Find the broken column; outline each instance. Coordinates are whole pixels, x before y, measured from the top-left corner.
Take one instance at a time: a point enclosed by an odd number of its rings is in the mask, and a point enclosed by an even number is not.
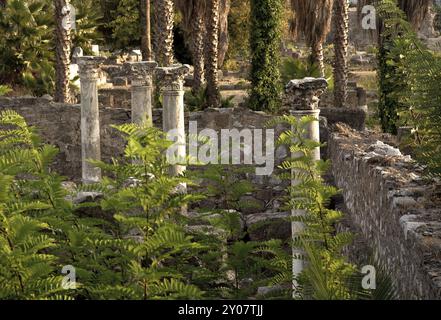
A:
[[[141,62],[125,63],[126,72],[131,79],[131,107],[132,123],[140,125],[146,125],[153,126],[152,113],[152,104],[153,82],[153,75],[158,63],[152,61],[145,61]]]
[[[318,120],[308,124],[306,138],[319,142],[320,141],[319,122],[319,118],[320,112],[319,107],[320,97],[324,92],[328,85],[326,80],[321,78],[305,78],[301,80],[291,80],[286,87],[285,94],[285,104],[288,106],[290,114],[299,119],[306,116],[311,116]],[[303,254],[301,250],[293,247],[293,264],[292,268],[294,277],[293,282],[293,291],[294,297],[297,297],[298,290],[298,283],[296,279],[304,269],[304,260],[297,258]],[[293,220],[292,225],[292,235],[293,239],[302,233],[304,229],[304,224]],[[305,215],[304,210],[292,210],[292,216],[297,217]],[[313,153],[314,160],[320,160],[320,149],[318,146]],[[291,182],[292,186],[297,186],[301,181],[294,179],[295,171],[291,174],[293,178]],[[294,158],[299,155],[293,154],[292,157]]]
[[[184,78],[186,74],[188,74],[190,69],[188,65],[173,65],[175,66],[157,68],[157,78],[160,84],[163,100],[163,129],[169,139],[175,143],[174,147],[170,148],[167,154],[168,161],[172,166],[170,172],[174,176],[182,174],[186,170],[185,166],[178,164],[184,162],[186,158],[186,138],[184,116]]]
[[[97,84],[99,76],[99,66],[104,60],[104,58],[87,56],[77,58],[79,70],[81,89],[81,137],[82,159],[82,179],[84,183],[97,183],[101,178],[101,170],[88,162],[88,160],[101,160],[100,141],[100,127],[99,118],[98,95]]]

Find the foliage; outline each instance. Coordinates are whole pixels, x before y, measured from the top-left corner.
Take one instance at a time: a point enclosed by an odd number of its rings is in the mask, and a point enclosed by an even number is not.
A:
[[[139,1],[135,0],[120,0],[117,7],[116,11],[112,14],[113,18],[108,25],[112,32],[112,41],[114,44],[115,48],[125,49],[129,46],[134,46],[139,44],[140,38],[140,26]]]
[[[191,237],[178,222],[180,218],[175,213],[186,203],[196,197],[174,192],[179,183],[188,182],[184,177],[168,177],[161,152],[167,143],[158,132],[127,126],[118,128],[129,135],[126,155],[129,162],[126,166],[116,160],[112,164],[96,163],[107,170],[112,170],[114,177],[105,179],[102,184],[83,186],[78,191],[99,191],[104,194],[100,206],[115,213],[115,218],[108,220],[92,217],[81,217],[76,214],[77,210],[96,205],[91,203],[74,204],[66,199],[67,193],[61,186],[62,178],[50,171],[49,166],[57,151],[54,147],[41,145],[33,129],[28,127],[22,117],[10,110],[1,114],[1,124],[11,129],[1,130],[0,178],[1,182],[0,199],[0,296],[12,299],[74,298],[115,299],[199,298],[202,292],[186,281],[192,278],[192,271],[197,267],[188,262],[204,246],[193,241]],[[61,285],[60,271],[62,265],[73,265],[76,270],[78,288],[67,292]]]
[[[189,207],[190,203],[204,197],[196,192],[190,193],[179,192],[181,184],[193,185],[192,180],[185,176],[170,176],[164,152],[172,143],[156,128],[125,125],[113,127],[125,136],[127,143],[123,158],[106,163],[99,161],[92,162],[108,174],[100,183],[80,186],[69,193],[62,187],[63,179],[49,168],[57,152],[56,148],[41,144],[35,130],[27,126],[23,118],[11,110],[0,115],[0,146],[0,266],[0,297],[11,299],[199,299],[204,297],[245,298],[252,294],[258,285],[268,283],[268,278],[276,275],[279,265],[275,263],[267,252],[265,257],[259,250],[264,244],[242,242],[241,220],[238,212],[222,209],[202,213],[195,218],[181,213],[184,207]],[[233,207],[240,208],[239,198],[234,198],[232,193],[243,194],[251,189],[240,182],[229,186],[227,203]],[[62,266],[74,266],[76,277],[75,288],[63,288]],[[205,226],[198,224],[196,220],[206,222]],[[213,186],[211,191],[217,194],[217,188]],[[249,278],[256,280],[247,286]]]
[[[208,104],[206,90],[206,86],[200,90],[196,92],[190,91],[186,91],[184,98],[186,108],[190,111],[198,111],[205,110]],[[225,98],[221,97],[221,108],[233,108],[234,106],[233,100],[236,96],[230,96]]]
[[[397,70],[396,65],[400,57],[395,55],[394,46],[394,39],[404,36],[410,32],[410,25],[407,23],[400,23],[400,21],[404,22],[404,13],[398,8],[395,0],[386,0],[378,2],[377,6],[378,13],[382,19],[382,31],[379,36],[380,42],[377,55],[379,67],[378,69],[379,91],[380,96],[378,108],[382,129],[386,132],[396,134],[399,119],[398,112],[402,107],[396,93],[404,90],[405,84],[401,74]]]
[[[97,44],[102,42],[102,35],[100,31],[102,24],[103,14],[100,7],[96,5],[96,1],[92,0],[71,0],[71,4],[75,7],[76,19],[76,29],[71,32],[72,42],[72,48],[81,47],[84,51],[84,55],[92,55],[91,46],[93,44]]]
[[[286,203],[287,208],[300,213],[292,217],[292,222],[302,225],[302,231],[293,238],[293,247],[302,249],[305,254],[295,257],[307,261],[304,271],[297,280],[302,284],[301,292],[295,293],[307,299],[331,300],[336,299],[351,299],[351,291],[347,284],[349,278],[355,273],[355,267],[346,261],[341,250],[351,241],[352,235],[348,233],[336,233],[334,225],[342,216],[341,212],[329,208],[330,198],[338,193],[336,188],[325,184],[322,177],[329,167],[329,162],[321,160],[316,161],[313,156],[315,149],[321,147],[320,143],[307,138],[307,127],[313,122],[317,120],[312,117],[305,117],[298,119],[293,116],[283,116],[275,119],[271,124],[284,123],[290,125],[292,129],[282,133],[278,139],[278,144],[286,145],[293,156],[282,163],[281,167],[287,174],[282,174],[282,178],[289,179],[295,179],[296,183],[291,185],[287,190]]]
[[[386,62],[394,73],[389,75],[396,85],[390,88],[390,97],[395,103],[394,108],[396,116],[395,126],[412,126],[412,140],[408,142],[413,149],[417,159],[428,166],[428,172],[439,176],[441,172],[441,155],[440,151],[441,133],[439,126],[441,118],[441,110],[440,106],[441,98],[437,85],[441,69],[441,56],[427,49],[420,41],[408,22],[403,18],[403,14],[394,5],[394,1],[384,0],[382,5],[383,14],[388,10],[389,14],[384,24],[395,26],[386,33],[392,40],[386,58]]]
[[[0,14],[0,30],[2,34],[0,41],[0,83],[13,85],[23,85],[36,95],[51,94],[54,89],[55,74],[54,37],[54,18],[52,1],[48,0],[10,0]],[[99,26],[100,12],[91,0],[87,1],[74,0],[72,3],[76,9],[76,30],[72,32],[73,47],[82,47],[87,55],[90,51],[91,40],[100,41],[100,36],[97,30]]]
[[[0,85],[0,96],[2,96],[6,94],[12,90],[7,86]]]
[[[252,86],[249,103],[252,110],[278,111],[281,103],[281,96],[280,73],[279,69],[280,59],[281,25],[284,5],[282,0],[251,0],[251,25],[250,38],[251,58],[252,62],[250,78]]]
[[[48,165],[55,155],[56,151],[53,147],[39,144],[36,136],[32,129],[27,127],[22,117],[11,111],[5,111],[0,114],[0,125],[9,128],[0,131],[0,143],[1,147],[0,160],[0,299],[56,299],[69,298],[61,285],[62,277],[57,270],[62,271],[57,257],[50,251],[58,246],[54,236],[55,229],[43,218],[45,212],[52,213],[59,198],[56,198],[58,190],[53,188],[57,183],[57,176],[48,173]]]
[[[203,167],[205,169],[195,173],[195,176],[207,182],[202,186],[205,190],[205,195],[216,200],[219,206],[212,209],[232,209],[241,212],[245,209],[254,207],[252,202],[248,201],[243,201],[242,197],[253,191],[253,185],[245,178],[246,174],[250,172],[250,168],[231,168],[230,166],[219,164],[215,165],[214,164]]]
[[[30,0],[26,1],[12,0],[7,2],[7,6],[0,11],[0,29],[2,36],[0,39],[0,83],[13,85],[18,84],[24,85],[32,90],[34,94],[41,95],[53,91],[55,73],[53,65],[54,57],[52,48],[53,26],[53,18],[51,14],[51,2],[47,0]]]
[[[249,40],[248,33],[250,29],[250,0],[232,0],[231,5],[230,12],[228,18],[229,48],[227,54],[227,60],[240,58],[247,61],[250,56],[250,45]]]
[[[319,67],[315,65],[312,65],[306,61],[300,59],[296,59],[289,57],[284,57],[282,61],[280,69],[281,74],[282,84],[285,85],[291,80],[296,79],[302,79],[306,77],[313,77],[317,78],[321,77]],[[328,89],[332,91],[333,85],[333,80],[332,69],[326,64],[325,75],[329,85]]]

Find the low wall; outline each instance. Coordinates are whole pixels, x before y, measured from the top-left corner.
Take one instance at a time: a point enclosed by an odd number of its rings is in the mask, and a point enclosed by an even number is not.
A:
[[[330,135],[328,143],[329,158],[332,162],[332,171],[336,184],[342,191],[349,220],[361,231],[361,235],[374,254],[374,258],[379,262],[389,275],[401,299],[441,299],[441,186],[434,181],[423,180],[422,168],[393,148],[378,142],[375,138],[366,133],[355,132],[344,126],[338,125],[337,130]]]
[[[54,167],[65,176],[76,181],[81,175],[81,165],[80,106],[54,103],[47,99],[43,98],[24,97],[20,98],[8,98],[2,97],[0,101],[0,110],[12,109],[24,116],[28,123],[37,128],[45,142],[55,145],[60,149],[60,154]],[[248,109],[236,108],[232,109],[211,109],[201,112],[186,113],[186,124],[189,120],[197,121],[199,129],[210,128],[219,131],[223,129],[256,129],[265,128],[270,116],[262,112],[255,112]],[[130,110],[123,108],[100,108],[101,142],[102,156],[104,160],[108,160],[113,156],[117,156],[122,153],[123,141],[111,126],[129,122],[131,118]],[[359,110],[346,110],[347,116],[343,110],[326,108],[321,113],[328,118],[328,124],[332,124],[339,120],[354,126],[359,130],[364,119],[364,113]],[[153,115],[154,124],[158,127],[162,127],[162,110],[156,108]],[[287,153],[276,149],[276,157],[280,162]],[[322,140],[327,140],[327,131],[325,121],[322,125]],[[278,128],[279,132],[284,128]]]
[[[69,179],[77,182],[81,176],[81,156],[80,105],[57,104],[42,98],[0,98],[0,110],[12,109],[23,115],[29,124],[36,127],[45,142],[57,146],[60,152],[53,166],[55,170]],[[248,109],[234,108],[236,109],[211,109],[201,112],[186,113],[187,127],[189,120],[197,121],[199,131],[210,127],[218,132],[222,129],[263,129],[270,117],[262,112],[255,112]],[[287,186],[274,176],[257,176],[253,174],[248,174],[242,178],[249,180],[254,184],[255,190],[252,195],[247,196],[243,201],[253,201],[255,207],[248,209],[247,213],[254,213],[280,210],[281,202],[278,197]],[[111,128],[112,124],[120,124],[129,122],[131,117],[130,110],[118,108],[103,108],[100,111],[102,160],[107,161],[122,154],[124,142],[115,129]],[[283,148],[278,148],[275,152],[276,167],[286,157],[287,151]],[[154,110],[153,119],[156,127],[162,127],[162,110]],[[337,114],[342,114],[342,111],[327,109],[322,112],[329,116],[330,124],[334,123]],[[325,120],[321,122],[321,141],[326,141],[328,132]],[[355,119],[363,119],[364,115],[360,110],[356,116],[352,115],[343,119],[353,124]],[[285,128],[279,127],[275,130],[279,132]]]

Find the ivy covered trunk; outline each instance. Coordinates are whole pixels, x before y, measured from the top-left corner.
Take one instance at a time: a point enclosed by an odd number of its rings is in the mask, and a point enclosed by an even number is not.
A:
[[[157,56],[156,58],[160,66],[169,66],[173,64],[174,58],[173,50],[173,46],[174,8],[174,0],[156,0],[156,6],[157,12],[156,17],[157,21],[156,21],[158,29],[157,30],[157,42]]]
[[[54,99],[58,102],[63,103],[71,102],[69,86],[69,71],[71,47],[70,26],[70,11],[68,10],[69,0],[54,0],[54,8],[56,27],[55,33],[56,59],[56,70],[55,93]]]
[[[205,34],[204,8],[201,4],[194,13],[194,18],[192,21],[192,28],[193,32],[192,39],[192,48],[194,71],[194,80],[192,88],[193,92],[199,92],[201,89],[204,82],[204,40],[206,33]]]
[[[207,31],[205,47],[206,78],[207,82],[207,99],[208,107],[218,108],[220,104],[220,98],[218,74],[218,50],[219,28],[219,8],[220,0],[208,0],[206,6],[206,27]]]
[[[379,38],[378,56],[377,54],[378,61],[379,99],[379,105],[378,105],[380,120],[383,131],[392,134],[397,134],[397,124],[399,119],[398,114],[398,110],[401,109],[399,100],[395,92],[400,87],[397,82],[397,68],[394,64],[394,60],[391,55],[391,48],[393,45],[390,36],[380,33]]]
[[[335,14],[334,18],[335,28],[334,47],[335,51],[334,70],[334,105],[337,107],[342,107],[346,106],[347,98],[348,68],[348,63],[347,59],[348,53],[348,38],[349,26],[348,21],[349,19],[348,14],[349,4],[347,0],[335,0],[334,4],[335,8]]]
[[[281,23],[283,8],[283,0],[251,0],[251,29],[250,44],[252,55],[251,80],[252,86],[250,100],[250,107],[255,110],[277,111],[281,103],[280,98],[281,87],[279,63],[280,64]]]

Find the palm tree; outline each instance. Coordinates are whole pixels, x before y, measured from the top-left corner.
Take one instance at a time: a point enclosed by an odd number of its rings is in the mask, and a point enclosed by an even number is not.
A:
[[[151,5],[150,0],[140,0],[141,14],[141,35],[142,33],[141,42],[141,48],[142,56],[144,61],[152,61],[151,33],[151,26],[150,11]]]
[[[176,3],[177,7],[182,14],[183,18],[183,25],[186,38],[191,51],[194,68],[194,79],[192,89],[194,93],[199,92],[202,88],[204,81],[204,40],[206,32],[205,25],[205,0],[177,0]]]
[[[398,5],[400,9],[404,11],[409,21],[417,31],[426,17],[428,13],[430,8],[433,4],[433,0],[398,0]],[[358,0],[357,7],[358,5],[358,11],[359,15],[364,6],[369,5],[374,5],[378,4],[381,0]]]
[[[347,62],[348,49],[349,15],[348,17],[349,4],[348,0],[335,0],[334,5],[334,23],[335,27],[334,44],[335,55],[334,66],[334,105],[342,107],[346,106],[347,96],[348,68],[348,60]]]
[[[426,17],[432,4],[433,4],[433,0],[399,0],[398,2],[399,6],[406,14],[409,21],[414,27],[417,31],[420,28],[422,23]]]
[[[219,11],[219,28],[218,61],[218,65],[220,69],[224,62],[226,54],[228,50],[229,44],[228,22],[228,18],[231,6],[231,0],[220,0]]]
[[[71,48],[70,25],[70,13],[67,9],[69,6],[69,0],[54,0],[54,8],[56,28],[55,36],[56,56],[56,70],[55,93],[54,100],[61,103],[71,102],[69,86],[69,72]]]
[[[385,132],[397,134],[397,123],[399,118],[397,110],[402,106],[396,96],[395,91],[400,89],[399,83],[391,75],[397,74],[395,65],[388,64],[391,44],[393,44],[393,35],[385,29],[389,26],[385,25],[384,20],[388,18],[395,18],[396,13],[391,10],[383,10],[377,21],[378,63],[379,95],[379,102],[378,109],[382,127]],[[393,6],[396,4],[405,14],[412,26],[417,31],[420,27],[434,0],[399,0],[396,2],[389,1],[384,3]],[[383,2],[380,0],[359,0],[358,5],[359,14],[362,8],[367,5],[372,5],[377,6]],[[393,26],[388,27],[393,29]]]
[[[331,27],[333,0],[291,0],[291,6],[295,16],[292,27],[292,31],[296,37],[301,35],[305,38],[307,45],[311,48],[310,63],[319,67],[321,76],[324,77],[325,73],[323,49],[323,44]]]
[[[220,103],[220,97],[218,75],[218,60],[219,20],[219,16],[220,0],[208,0],[206,3],[206,20],[205,18],[207,32],[205,46],[205,63],[206,69],[207,91],[207,102],[209,107],[218,107]]]
[[[169,66],[173,64],[174,58],[173,50],[173,46],[174,10],[174,0],[156,0],[155,3],[155,21],[157,28],[155,31],[157,37],[156,50],[156,59],[160,66]]]

